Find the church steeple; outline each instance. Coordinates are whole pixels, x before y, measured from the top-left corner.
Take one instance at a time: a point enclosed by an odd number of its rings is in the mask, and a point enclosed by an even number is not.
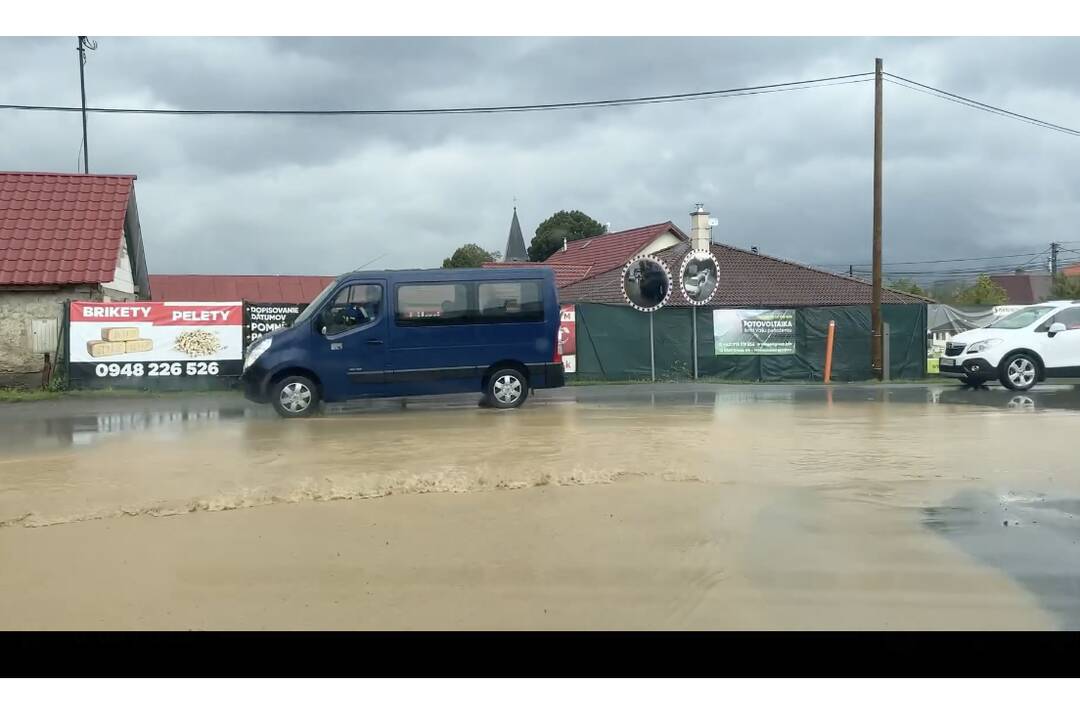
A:
[[[514,210],[505,250],[502,260],[506,262],[516,261],[520,262],[529,260],[519,222],[515,203]]]

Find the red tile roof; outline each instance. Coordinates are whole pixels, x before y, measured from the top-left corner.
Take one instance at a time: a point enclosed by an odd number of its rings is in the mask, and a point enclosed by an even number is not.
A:
[[[1062,273],[1066,276],[1071,277],[1080,277],[1080,264],[1076,264],[1064,268]]]
[[[114,279],[125,217],[136,177],[132,175],[96,175],[17,172],[0,172],[0,285],[40,285],[106,283]]]
[[[592,265],[573,265],[545,263],[554,270],[556,287],[562,287],[580,281],[589,275],[592,268]],[[526,262],[490,262],[482,264],[486,268],[527,267],[536,266],[536,263]]]
[[[153,301],[234,301],[303,303],[310,302],[328,285],[337,278],[333,276],[234,275],[186,275],[157,274],[149,276]]]
[[[669,231],[684,241],[690,240],[681,229],[669,221],[663,223],[611,233],[569,242],[565,250],[558,250],[544,262],[550,265],[570,265],[590,268],[584,277],[600,274],[617,267],[621,267],[650,243],[664,233]]]
[[[721,244],[712,244],[711,251],[717,262],[719,287],[709,305],[719,307],[767,308],[854,305],[863,305],[871,303],[871,284],[865,281],[820,270],[789,261]],[[559,302],[590,302],[612,304],[625,304],[621,286],[622,266],[559,289]],[[669,268],[674,283],[684,254],[690,249],[687,242],[655,253]],[[883,293],[883,303],[910,304],[930,301],[917,296],[886,289]],[[668,305],[677,307],[689,305],[676,286],[672,292]]]

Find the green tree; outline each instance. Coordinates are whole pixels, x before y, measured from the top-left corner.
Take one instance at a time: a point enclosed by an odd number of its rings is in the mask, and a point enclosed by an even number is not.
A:
[[[929,297],[927,291],[922,288],[913,280],[900,278],[889,284],[890,289],[916,295],[923,297]]]
[[[559,211],[538,225],[527,252],[532,262],[542,262],[563,246],[563,240],[571,241],[600,235],[605,233],[605,226],[580,211]]]
[[[960,289],[955,292],[952,300],[955,304],[962,305],[985,306],[1002,305],[1008,303],[1008,295],[1006,290],[995,282],[987,275],[979,275],[974,284]]]
[[[442,268],[472,268],[481,267],[483,263],[498,261],[502,254],[497,251],[488,251],[473,243],[469,243],[459,247],[449,258],[443,259]]]
[[[1080,299],[1080,276],[1074,276],[1070,277],[1062,274],[1058,274],[1054,278],[1052,286],[1050,299],[1061,300],[1075,299]]]

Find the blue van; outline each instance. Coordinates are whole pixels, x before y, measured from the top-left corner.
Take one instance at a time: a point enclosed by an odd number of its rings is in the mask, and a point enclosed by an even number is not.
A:
[[[565,381],[558,349],[560,314],[552,269],[538,264],[535,268],[414,270],[348,273],[337,278],[297,318],[290,327],[265,335],[246,349],[242,379],[246,397],[256,402],[270,402],[282,417],[303,417],[316,412],[320,401],[338,402],[356,398],[482,392],[487,406],[512,409],[524,403],[531,389],[561,387]]]

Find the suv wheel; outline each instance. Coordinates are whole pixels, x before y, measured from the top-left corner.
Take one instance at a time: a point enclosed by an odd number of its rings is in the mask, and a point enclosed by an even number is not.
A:
[[[1037,385],[1039,369],[1038,361],[1028,353],[1021,352],[1009,356],[1002,362],[1000,380],[1005,387],[1014,391],[1026,391]]]
[[[320,396],[317,384],[308,377],[300,376],[289,376],[276,383],[271,392],[271,402],[279,415],[286,418],[306,417],[312,415],[318,408]]]

